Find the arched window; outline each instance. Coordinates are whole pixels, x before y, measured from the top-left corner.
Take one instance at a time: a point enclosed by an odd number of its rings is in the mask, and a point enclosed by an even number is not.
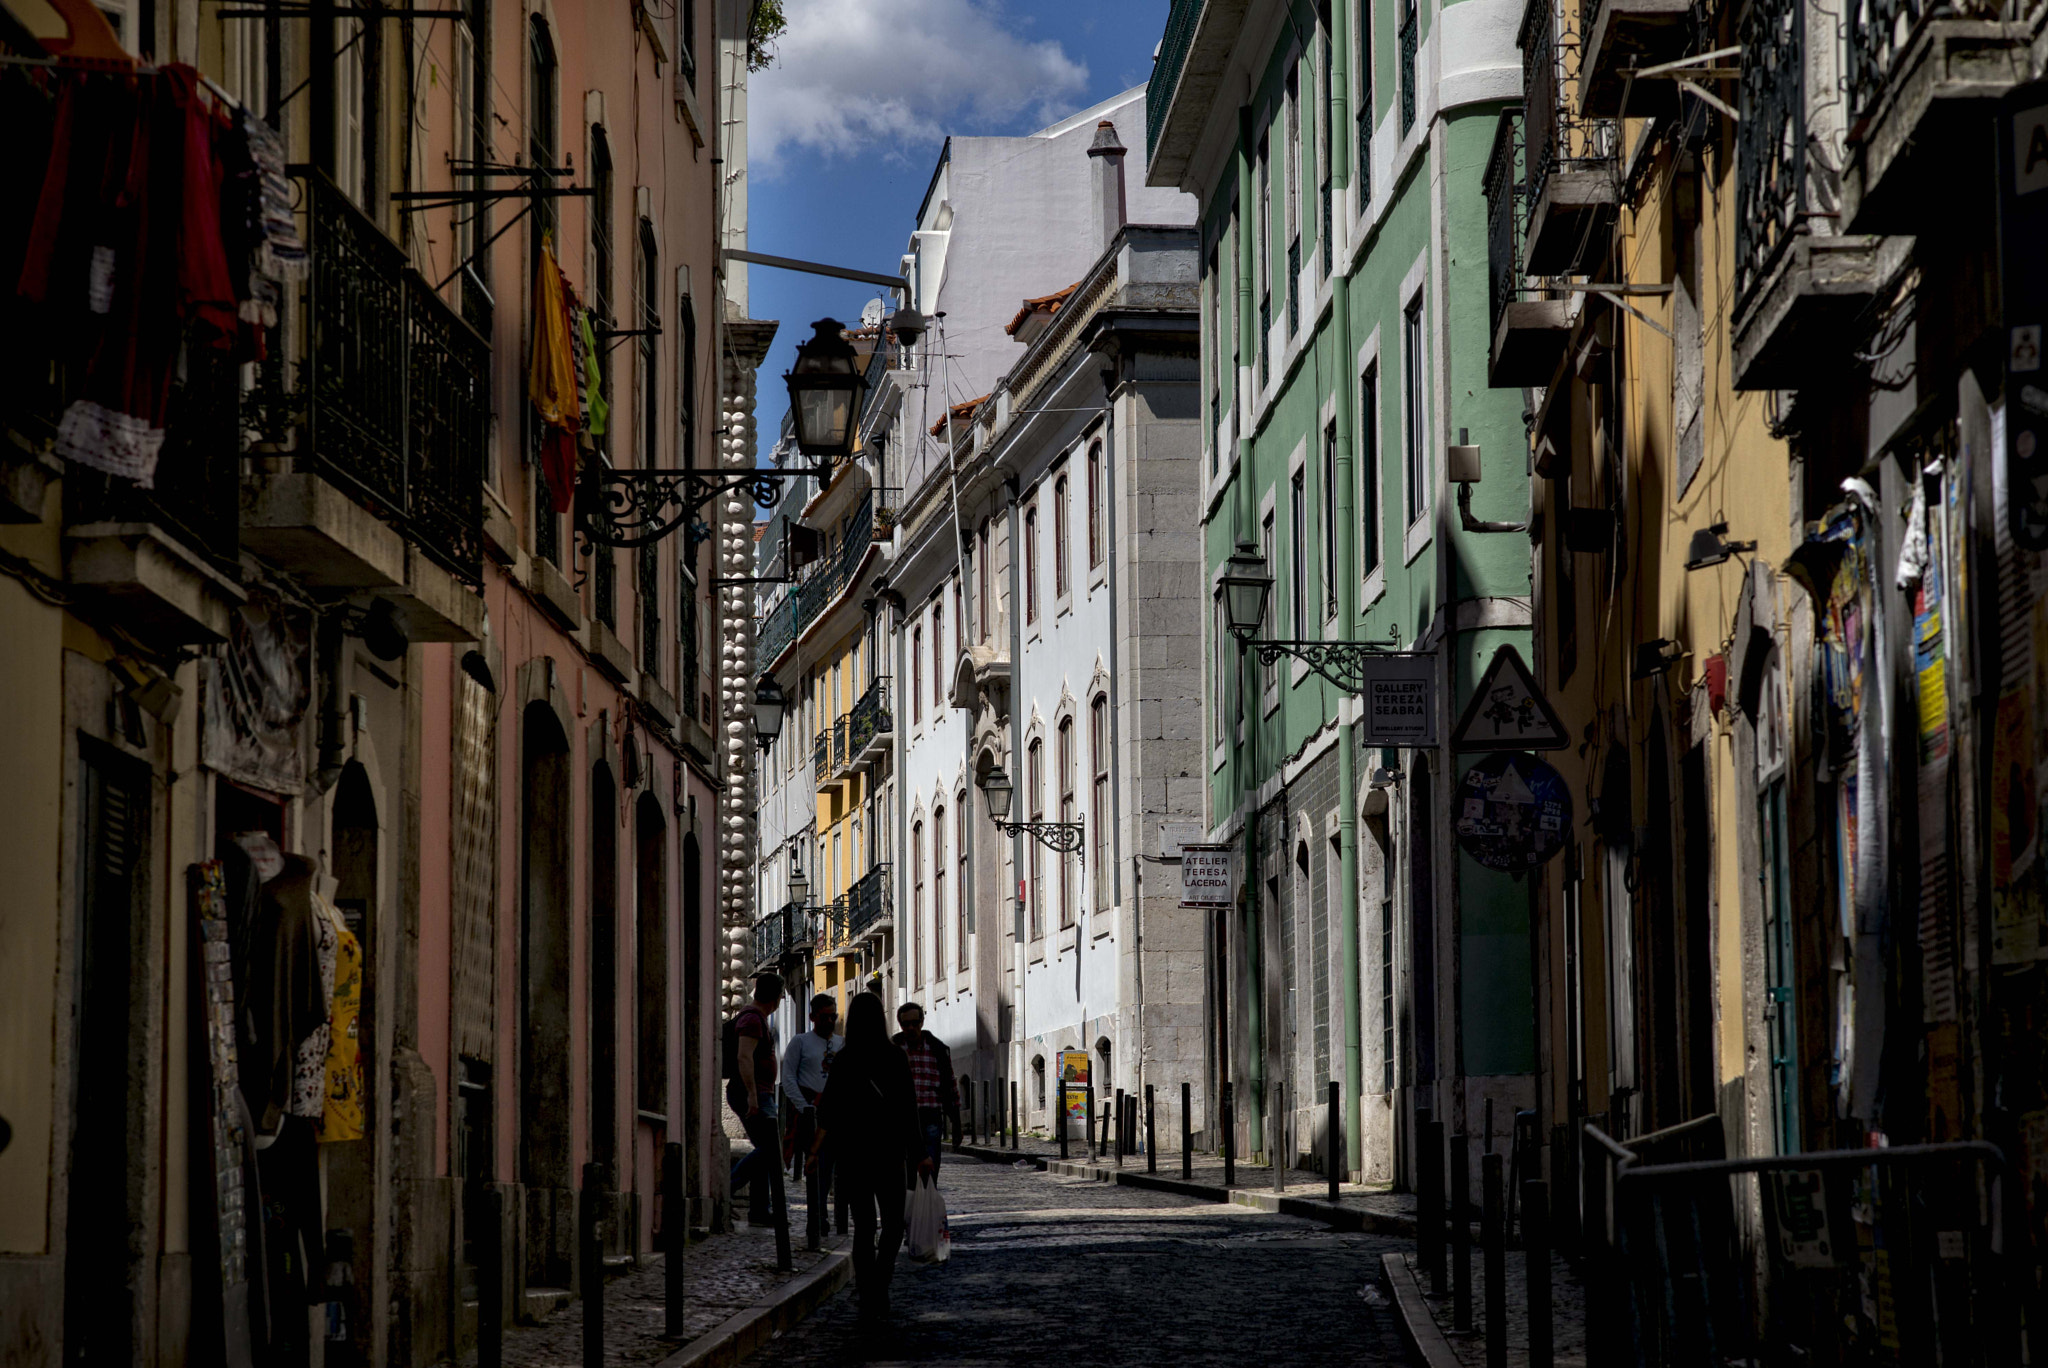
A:
[[[946,816],[944,807],[934,809],[932,821],[932,877],[933,899],[932,944],[934,982],[942,981],[946,974],[947,901]]]
[[[969,968],[968,953],[968,921],[969,877],[968,862],[969,852],[967,816],[969,810],[967,793],[963,788],[957,796],[954,813],[956,826],[955,833],[956,868],[955,907],[956,923],[956,968],[963,972]]]
[[[1102,513],[1104,473],[1102,443],[1098,441],[1091,444],[1087,457],[1087,525],[1089,564],[1091,569],[1101,565],[1103,558],[1103,540]]]
[[[1054,504],[1053,532],[1054,546],[1055,597],[1063,597],[1070,592],[1069,549],[1068,481],[1064,475],[1055,480],[1053,500]]]
[[[912,894],[909,924],[910,933],[906,949],[907,977],[913,986],[922,985],[921,929],[922,925],[924,888],[923,839],[924,825],[920,822],[914,824],[911,838],[910,857],[912,876]]]
[[[911,645],[912,677],[911,703],[913,725],[921,721],[922,711],[924,667],[922,625],[913,628]]]
[[[990,556],[991,552],[990,521],[984,518],[979,529],[976,548],[977,604],[976,636],[978,640],[987,641],[992,633],[990,594]]]
[[[1029,935],[1033,940],[1044,935],[1041,844],[1033,838],[1025,841],[1028,852],[1028,901]],[[1044,814],[1043,742],[1035,739],[1029,744],[1027,767],[1027,791],[1029,803],[1029,821],[1042,821]]]
[[[945,674],[944,657],[945,606],[942,600],[935,600],[933,611],[932,662],[933,676],[933,687],[932,700],[936,716],[943,708],[945,697],[944,678]]]
[[[1022,572],[1024,581],[1025,621],[1027,625],[1036,622],[1038,617],[1038,532],[1037,509],[1035,505],[1025,511],[1023,519],[1024,542]]]
[[[1110,758],[1108,701],[1105,694],[1097,694],[1091,705],[1091,754],[1093,774],[1092,813],[1093,823],[1094,881],[1093,904],[1098,909],[1108,908],[1110,902],[1109,851],[1111,822],[1109,780]]]
[[[1061,720],[1058,727],[1059,820],[1064,823],[1074,822],[1076,814],[1074,736],[1073,719],[1069,717]],[[1060,854],[1059,908],[1061,929],[1071,927],[1075,920],[1075,903],[1072,876],[1075,860],[1071,854]]]

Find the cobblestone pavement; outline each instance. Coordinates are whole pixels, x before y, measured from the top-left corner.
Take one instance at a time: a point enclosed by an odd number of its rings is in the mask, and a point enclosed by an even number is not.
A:
[[[710,1236],[690,1246],[685,1256],[685,1340],[665,1339],[665,1274],[663,1256],[653,1255],[634,1269],[607,1281],[605,1363],[626,1366],[653,1364],[740,1311],[762,1300],[772,1289],[814,1266],[822,1256],[802,1250],[802,1207],[792,1207],[796,1224],[793,1257],[795,1273],[776,1272],[773,1230],[741,1228],[730,1234]],[[507,1329],[503,1361],[507,1368],[582,1368],[582,1303],[571,1302],[538,1324]]]
[[[1416,1255],[1407,1255],[1432,1316],[1461,1365],[1482,1368],[1486,1361],[1485,1312],[1486,1272],[1482,1251],[1475,1246],[1472,1252],[1473,1290],[1473,1332],[1461,1333],[1454,1330],[1454,1301],[1448,1293],[1441,1297],[1428,1295],[1429,1279]],[[1585,1292],[1570,1264],[1552,1255],[1553,1338],[1554,1361],[1558,1368],[1580,1368],[1585,1362]],[[1506,1295],[1505,1302],[1509,1368],[1525,1368],[1528,1363],[1528,1311],[1525,1255],[1520,1249],[1505,1250]]]
[[[859,1332],[851,1286],[749,1361],[761,1368],[817,1368],[858,1363],[993,1368],[997,1365],[1231,1364],[1338,1362],[1408,1368],[1414,1363],[1401,1338],[1397,1314],[1379,1283],[1381,1255],[1403,1244],[1376,1236],[1333,1233],[1316,1222],[1172,1195],[1046,1175],[1033,1169],[949,1159],[941,1173],[955,1245],[950,1263],[928,1268],[900,1262],[892,1289],[894,1323],[886,1332]]]

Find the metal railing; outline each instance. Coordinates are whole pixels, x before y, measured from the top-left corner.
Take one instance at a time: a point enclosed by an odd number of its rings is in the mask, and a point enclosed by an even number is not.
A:
[[[1398,36],[1399,56],[1399,85],[1401,128],[1403,136],[1412,128],[1418,114],[1418,95],[1416,66],[1419,49],[1419,21],[1417,0],[1403,0]]]
[[[1487,202],[1489,285],[1489,347],[1497,340],[1505,306],[1516,298],[1523,284],[1523,238],[1524,218],[1521,206],[1523,181],[1523,114],[1519,107],[1508,107],[1499,114],[1494,142],[1484,177],[1484,192]]]
[[[791,946],[789,908],[785,906],[760,918],[753,926],[754,962],[757,969],[778,962]]]
[[[1177,87],[1205,0],[1172,0],[1161,44],[1150,76],[1146,95],[1147,115],[1147,160],[1155,153],[1160,132]]]
[[[772,608],[764,619],[758,633],[757,659],[761,668],[765,670],[844,589],[873,542],[875,530],[873,490],[869,491],[849,521],[847,531],[836,550],[819,562],[813,572]]]
[[[1735,281],[1737,310],[1741,310],[1805,222],[1807,137],[1804,97],[1805,26],[1802,0],[1754,0],[1743,13],[1740,28],[1742,51],[1738,94]]]
[[[408,266],[404,252],[323,174],[304,173],[312,267],[306,294],[309,333],[302,374],[308,429],[303,456],[365,506],[409,535],[421,550],[472,584],[480,580],[483,461],[488,409],[490,346]]]
[[[833,724],[833,769],[835,773],[843,772],[852,765],[853,753],[849,745],[849,715],[842,714]]]
[[[848,716],[847,737],[847,752],[857,758],[876,737],[893,734],[893,714],[890,707],[888,693],[889,677],[883,676],[874,680]]]
[[[812,746],[815,779],[822,782],[829,774],[831,767],[832,745],[832,729],[828,727],[817,733]]]
[[[1554,6],[1551,0],[1533,0],[1525,14],[1520,41],[1524,59],[1526,213],[1534,213],[1544,184],[1553,173],[1594,169],[1611,163],[1615,156],[1615,126],[1612,120],[1581,116],[1573,89],[1583,53],[1584,13],[1575,5]]]
[[[1880,1362],[1991,1366],[2018,1362],[2025,1239],[2005,1181],[2006,1157],[1994,1144],[1975,1141],[1727,1159],[1721,1119],[1711,1115],[1622,1143],[1591,1122],[1584,1127],[1583,1204],[1588,1362],[1594,1368],[1763,1362],[1765,1345],[1791,1362]],[[1743,1213],[1761,1213],[1760,1233],[1750,1227]]]
[[[892,914],[889,879],[890,866],[885,863],[877,865],[852,885],[845,896],[846,907],[844,924],[848,937],[857,936],[881,919]]]

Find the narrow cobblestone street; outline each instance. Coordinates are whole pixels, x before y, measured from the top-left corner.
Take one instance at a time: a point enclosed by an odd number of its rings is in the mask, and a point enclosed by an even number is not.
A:
[[[795,1368],[853,1363],[948,1365],[952,1368],[1037,1364],[1237,1364],[1332,1361],[1378,1366],[1412,1364],[1380,1283],[1380,1255],[1404,1244],[1376,1236],[1335,1234],[1307,1220],[992,1164],[950,1161],[941,1173],[955,1249],[948,1264],[927,1268],[900,1262],[892,1289],[894,1327],[879,1336],[858,1331],[852,1286],[828,1301],[814,1316],[752,1357],[750,1363]]]

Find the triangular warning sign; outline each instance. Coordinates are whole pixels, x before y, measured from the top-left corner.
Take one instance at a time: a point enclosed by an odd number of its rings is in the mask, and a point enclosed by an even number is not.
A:
[[[1514,646],[1500,646],[1469,700],[1453,732],[1451,742],[1453,750],[1538,750],[1564,748],[1570,744],[1564,728],[1536,685]]]

